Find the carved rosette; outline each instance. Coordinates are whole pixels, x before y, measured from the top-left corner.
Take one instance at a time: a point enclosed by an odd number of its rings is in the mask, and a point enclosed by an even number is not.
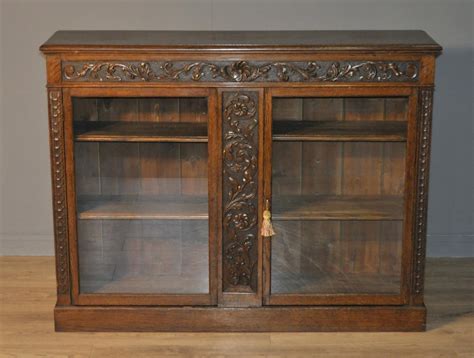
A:
[[[62,66],[63,77],[64,81],[86,81],[90,82],[113,81],[124,81],[128,82],[141,81],[153,82],[166,81],[242,82],[401,82],[405,81],[412,82],[418,80],[419,62],[361,61],[335,61],[281,62],[245,61],[190,62],[182,61],[150,62],[138,62],[64,62]]]
[[[426,246],[427,201],[428,197],[429,168],[430,154],[431,133],[433,94],[433,89],[429,88],[420,90],[420,110],[421,108],[419,127],[419,134],[417,160],[417,186],[416,209],[415,232],[415,251],[414,274],[414,294],[420,294],[423,292],[424,278],[424,270]]]
[[[223,97],[223,250],[223,285],[224,291],[240,290],[256,292],[257,288],[258,237],[257,212],[258,201],[257,186],[258,132],[257,130],[258,110],[258,92],[254,91],[244,92],[224,92]]]
[[[51,153],[53,204],[56,261],[57,291],[60,295],[69,293],[68,245],[67,222],[66,190],[65,175],[65,159],[64,136],[64,119],[62,107],[62,95],[60,90],[49,90],[49,100],[50,140]]]

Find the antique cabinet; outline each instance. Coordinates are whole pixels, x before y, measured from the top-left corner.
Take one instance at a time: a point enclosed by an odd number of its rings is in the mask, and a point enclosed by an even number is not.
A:
[[[423,296],[429,158],[435,59],[442,48],[422,31],[179,32],[59,31],[40,48],[46,56],[57,280],[56,330],[61,331],[337,331],[412,331],[425,329],[426,313]]]

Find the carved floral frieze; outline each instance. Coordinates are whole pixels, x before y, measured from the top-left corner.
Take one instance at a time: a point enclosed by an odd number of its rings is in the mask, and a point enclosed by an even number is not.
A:
[[[103,62],[64,62],[62,66],[63,81],[85,81],[90,82],[119,81],[132,82],[136,81],[155,82],[195,81],[210,82],[391,82],[418,81],[419,62],[387,61],[319,61],[297,62],[232,61],[221,61],[211,62],[191,61],[137,62],[139,61],[123,62],[105,61]]]

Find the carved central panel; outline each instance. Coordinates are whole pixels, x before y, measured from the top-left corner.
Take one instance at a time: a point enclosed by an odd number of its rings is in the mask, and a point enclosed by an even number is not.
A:
[[[223,97],[223,291],[257,292],[258,233],[257,211],[258,203],[257,187],[258,169],[257,165],[258,157],[258,91],[254,91],[224,92]]]

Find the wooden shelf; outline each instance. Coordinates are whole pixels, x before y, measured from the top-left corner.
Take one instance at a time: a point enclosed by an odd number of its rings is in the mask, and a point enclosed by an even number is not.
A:
[[[75,141],[89,141],[94,142],[98,141],[109,142],[208,142],[207,131],[207,123],[167,122],[142,122],[122,121],[118,122],[112,121],[76,121],[74,125],[75,137]]]
[[[401,142],[406,141],[407,125],[407,121],[303,121],[277,120],[273,122],[273,140],[276,141],[390,141]]]
[[[77,211],[79,219],[85,219],[100,220],[104,219],[119,220],[146,219],[155,220],[208,220],[208,201],[207,197],[197,196],[140,196],[115,195],[117,196],[79,196],[77,202]]]
[[[302,195],[300,196],[273,196],[272,214],[274,220],[403,220],[403,197],[399,196],[314,196]]]

